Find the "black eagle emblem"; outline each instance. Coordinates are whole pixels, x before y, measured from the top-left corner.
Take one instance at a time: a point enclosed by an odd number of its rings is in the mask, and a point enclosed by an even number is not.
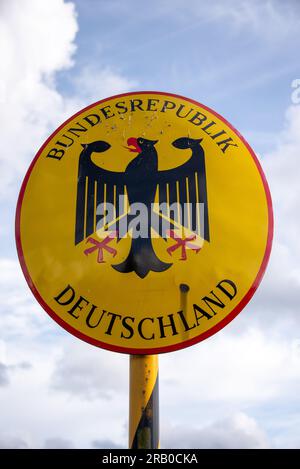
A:
[[[181,137],[172,142],[173,147],[184,150],[190,149],[190,157],[184,164],[168,170],[158,170],[158,155],[155,146],[158,140],[149,140],[141,137],[128,139],[129,150],[138,154],[127,166],[125,172],[111,171],[98,166],[92,161],[92,154],[106,151],[112,146],[104,141],[96,141],[84,145],[79,160],[76,213],[75,241],[76,245],[89,237],[98,229],[109,230],[114,229],[120,240],[119,229],[120,221],[125,214],[130,219],[130,207],[135,203],[143,203],[152,218],[147,224],[147,232],[145,237],[137,237],[132,234],[131,248],[127,257],[123,262],[111,266],[116,270],[122,273],[135,272],[140,278],[144,278],[150,271],[163,272],[173,264],[160,261],[153,248],[151,236],[151,228],[154,219],[156,232],[162,237],[167,237],[164,219],[168,218],[172,227],[184,226],[208,242],[210,238],[209,229],[205,156],[201,143],[202,139],[194,139],[187,137]],[[113,204],[115,211],[112,216],[101,217],[97,210],[99,204]],[[153,212],[153,204],[157,194],[161,209],[158,214]],[[129,202],[122,207],[117,202],[120,198]],[[183,209],[170,211],[173,204]],[[199,204],[202,208],[202,223],[200,223]],[[188,204],[188,210],[184,209],[184,204]]]

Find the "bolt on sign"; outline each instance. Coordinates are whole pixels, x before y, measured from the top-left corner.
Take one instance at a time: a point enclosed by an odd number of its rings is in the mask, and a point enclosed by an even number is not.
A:
[[[204,105],[181,96],[159,92],[135,92],[107,98],[83,109],[60,126],[46,141],[35,157],[24,179],[17,206],[16,235],[18,254],[25,277],[35,297],[50,316],[69,332],[94,345],[115,351],[133,354],[162,353],[187,347],[211,336],[231,321],[246,305],[259,285],[270,255],[273,227],[272,207],[269,189],[258,159],[240,134],[222,117]]]

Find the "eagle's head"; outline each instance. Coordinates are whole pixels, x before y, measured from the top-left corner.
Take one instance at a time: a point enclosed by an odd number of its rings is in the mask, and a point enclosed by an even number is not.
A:
[[[127,147],[124,148],[126,148],[131,152],[142,153],[140,152],[149,150],[154,147],[154,145],[159,141],[157,140],[149,140],[142,137],[137,138],[131,137],[127,139]]]
[[[104,152],[108,150],[111,146],[108,142],[102,141],[97,141],[93,142],[85,144],[81,144],[82,148],[86,151],[91,152],[89,153],[96,152]]]
[[[198,139],[194,139],[187,137],[181,137],[172,142],[172,144],[175,148],[180,149],[186,149],[195,147],[201,143],[202,139],[203,138]]]

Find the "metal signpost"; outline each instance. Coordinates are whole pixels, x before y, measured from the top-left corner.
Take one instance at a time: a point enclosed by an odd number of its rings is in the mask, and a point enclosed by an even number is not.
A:
[[[258,159],[243,138],[225,119],[204,105],[181,96],[159,92],[135,92],[111,97],[90,105],[63,123],[47,140],[37,154],[24,179],[18,202],[16,218],[16,240],[20,262],[28,284],[39,303],[56,322],[77,337],[99,347],[130,355],[130,423],[129,447],[134,448],[157,448],[159,444],[158,425],[158,354],[178,350],[197,343],[209,337],[224,327],[245,307],[260,283],[270,255],[273,229],[272,205],[268,186]]]

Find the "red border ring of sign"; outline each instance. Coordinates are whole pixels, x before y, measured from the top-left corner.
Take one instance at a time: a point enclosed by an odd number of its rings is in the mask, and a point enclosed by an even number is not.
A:
[[[33,160],[27,172],[22,184],[17,204],[16,215],[15,230],[16,242],[19,260],[26,280],[34,296],[46,312],[61,326],[70,333],[78,338],[95,346],[103,348],[111,351],[129,354],[157,354],[179,350],[195,344],[211,336],[219,331],[223,328],[237,316],[248,303],[258,287],[264,274],[270,255],[273,237],[273,214],[271,197],[267,181],[260,164],[255,154],[249,145],[236,129],[217,113],[206,106],[194,100],[178,95],[170,93],[155,91],[136,91],[134,92],[124,93],[109,97],[92,104],[81,110],[68,119],[53,132],[40,149]],[[27,183],[34,166],[37,160],[48,143],[66,124],[79,115],[98,104],[108,101],[108,100],[138,94],[156,94],[183,99],[203,108],[216,116],[238,135],[249,151],[254,161],[261,176],[265,191],[268,208],[268,235],[266,247],[263,259],[258,273],[252,285],[247,293],[236,307],[222,320],[216,325],[207,331],[194,338],[185,341],[181,343],[168,346],[149,349],[134,349],[116,346],[104,343],[89,337],[75,329],[60,318],[45,302],[39,293],[30,276],[25,263],[22,247],[20,233],[20,216],[22,203]]]

